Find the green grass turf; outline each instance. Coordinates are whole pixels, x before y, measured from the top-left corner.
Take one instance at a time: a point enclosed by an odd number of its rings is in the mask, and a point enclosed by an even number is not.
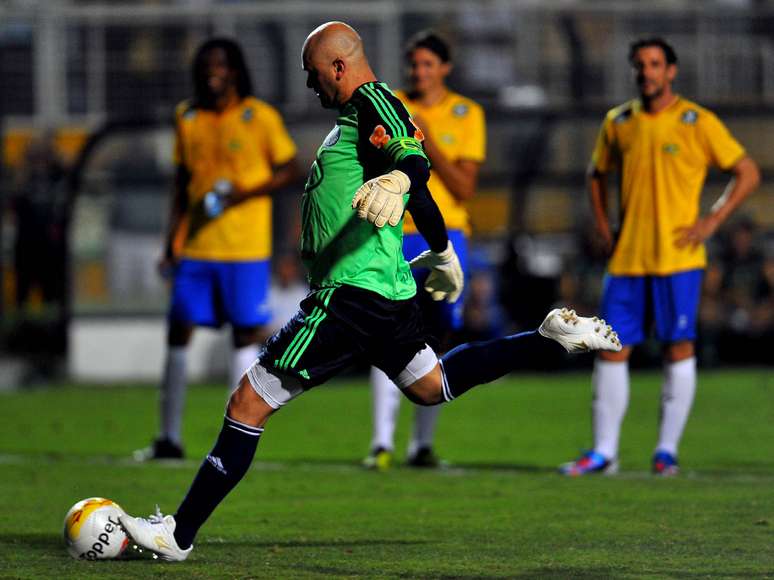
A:
[[[367,451],[370,433],[370,398],[364,380],[339,381],[310,392],[271,418],[252,470],[203,528],[189,561],[175,565],[139,558],[121,561],[79,562],[67,557],[61,538],[62,517],[72,503],[95,494],[117,500],[130,513],[148,514],[158,502],[164,510],[173,512],[198,466],[196,459],[173,465],[137,465],[127,459],[132,450],[147,443],[156,425],[156,391],[148,387],[97,388],[64,386],[0,395],[0,578],[128,578],[166,576],[206,578],[387,577],[434,578],[523,578],[774,577],[774,383],[768,370],[702,372],[695,408],[682,445],[683,476],[667,481],[647,474],[657,426],[659,375],[651,373],[634,374],[631,404],[622,435],[622,472],[618,477],[560,478],[553,469],[590,442],[589,378],[586,374],[518,375],[472,392],[444,409],[439,425],[438,450],[455,465],[447,471],[419,472],[402,468],[383,474],[362,471],[357,464]],[[197,387],[190,390],[185,429],[189,455],[198,459],[209,449],[217,432],[225,393],[218,387]],[[404,450],[410,421],[409,407],[403,404],[397,449]]]

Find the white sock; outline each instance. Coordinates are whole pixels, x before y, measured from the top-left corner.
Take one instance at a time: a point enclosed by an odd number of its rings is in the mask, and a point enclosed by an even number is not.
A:
[[[661,410],[661,419],[659,439],[656,449],[676,455],[680,439],[692,405],[696,388],[697,377],[695,356],[681,361],[665,364],[664,371],[664,381],[662,387]]]
[[[629,375],[628,362],[615,362],[596,359],[594,365],[592,380],[594,395],[592,407],[593,414],[594,451],[609,459],[617,458],[621,425],[628,405],[629,393]]]
[[[402,394],[396,385],[389,379],[385,373],[376,367],[372,367],[370,379],[372,388],[373,420],[373,428],[372,449],[382,447],[390,450],[394,449],[394,433]]]
[[[242,376],[245,372],[254,362],[257,358],[261,348],[256,344],[255,344],[233,349],[232,356],[232,362],[230,372],[229,393],[236,388]]]
[[[181,444],[181,430],[182,418],[186,395],[186,385],[187,347],[168,347],[163,378],[161,386],[160,401],[161,428],[160,437],[171,440],[175,444]]]
[[[415,405],[414,422],[414,427],[412,437],[408,449],[408,456],[410,457],[416,453],[421,447],[432,447],[439,413],[441,409],[441,405],[427,406]]]

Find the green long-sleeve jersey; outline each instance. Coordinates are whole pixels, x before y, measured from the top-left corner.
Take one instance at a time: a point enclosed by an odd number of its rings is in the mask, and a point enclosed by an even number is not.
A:
[[[409,155],[419,155],[429,164],[421,143],[422,136],[403,105],[383,82],[369,82],[359,87],[347,103],[342,106],[334,128],[327,136],[318,150],[306,183],[302,203],[301,256],[308,271],[311,288],[325,288],[344,284],[371,290],[391,300],[408,299],[416,293],[416,285],[402,251],[403,221],[393,227],[387,224],[381,228],[359,218],[351,205],[354,194],[364,182],[391,171],[400,160]]]

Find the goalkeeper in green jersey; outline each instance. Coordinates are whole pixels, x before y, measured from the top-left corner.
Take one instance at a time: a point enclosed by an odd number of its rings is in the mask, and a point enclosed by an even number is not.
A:
[[[360,36],[344,22],[331,22],[314,29],[303,46],[303,67],[308,76],[307,86],[315,91],[324,107],[339,109],[338,120],[318,150],[303,195],[301,249],[312,290],[289,323],[269,340],[265,350],[243,376],[229,400],[221,432],[174,516],[157,513],[147,518],[121,516],[122,523],[134,542],[168,560],[184,560],[192,550],[194,537],[211,513],[247,472],[267,420],[280,407],[308,389],[321,384],[354,362],[365,362],[382,369],[410,400],[423,405],[435,405],[453,400],[476,385],[487,383],[509,372],[519,358],[536,347],[552,351],[620,350],[615,331],[598,319],[580,317],[567,310],[552,310],[538,330],[455,348],[440,360],[427,344],[410,266],[430,268],[425,288],[435,300],[455,301],[462,289],[463,275],[439,210],[427,191],[429,165],[422,146],[422,135],[399,100],[375,76],[364,53]],[[402,253],[402,222],[404,209],[408,209],[430,248],[408,263]]]

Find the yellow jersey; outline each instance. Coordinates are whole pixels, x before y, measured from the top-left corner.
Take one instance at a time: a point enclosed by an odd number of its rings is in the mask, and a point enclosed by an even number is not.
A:
[[[694,224],[699,215],[700,197],[708,167],[714,166],[727,171],[745,156],[745,151],[719,119],[712,112],[678,96],[666,109],[654,114],[645,112],[639,99],[632,100],[608,112],[598,135],[591,162],[596,170],[604,174],[616,168],[620,179],[619,186],[621,223],[613,254],[608,265],[608,273],[616,275],[665,275],[688,270],[702,268],[707,264],[705,246],[679,248],[675,246],[675,228]]]
[[[252,189],[271,180],[274,167],[288,162],[296,155],[296,147],[288,132],[278,111],[270,105],[250,95],[221,112],[196,108],[186,101],[177,106],[175,116],[176,135],[174,157],[176,163],[185,167],[190,174],[188,189],[188,210],[185,220],[187,229],[181,255],[191,259],[234,261],[248,261],[269,259],[272,249],[272,201],[269,195],[252,198],[225,210],[222,214],[214,218],[207,217],[201,201],[217,180],[226,179],[243,189]]]
[[[441,101],[429,107],[425,107],[416,101],[412,101],[404,91],[396,91],[395,95],[404,103],[410,114],[420,116],[426,124],[431,137],[445,156],[453,163],[463,159],[481,163],[485,161],[486,145],[485,118],[483,108],[474,101],[456,93],[449,91]],[[442,214],[448,229],[456,229],[464,231],[466,235],[470,234],[469,216],[462,202],[454,197],[437,174],[431,171],[428,187]],[[417,229],[409,213],[405,215],[404,222],[404,233],[416,233]]]

